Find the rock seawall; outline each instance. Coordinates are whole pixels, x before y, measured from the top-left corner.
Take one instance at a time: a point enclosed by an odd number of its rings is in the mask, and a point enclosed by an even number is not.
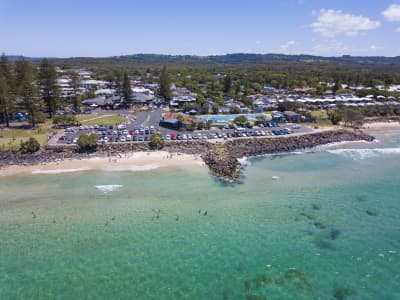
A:
[[[349,141],[357,141],[359,140],[370,141],[374,140],[374,138],[361,132],[357,132],[342,130],[330,131],[295,136],[291,136],[268,138],[251,138],[228,141],[224,144],[211,146],[202,157],[205,162],[214,174],[226,180],[236,180],[240,179],[241,173],[241,166],[238,159],[244,157],[295,151],[331,143]]]

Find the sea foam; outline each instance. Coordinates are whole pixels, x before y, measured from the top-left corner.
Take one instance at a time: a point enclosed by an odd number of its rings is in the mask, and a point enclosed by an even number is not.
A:
[[[89,168],[78,168],[74,169],[61,169],[47,170],[43,170],[37,169],[39,170],[34,170],[33,169],[32,174],[56,174],[69,173],[87,171],[91,169]]]
[[[326,152],[333,154],[342,156],[353,159],[354,160],[361,160],[365,159],[379,156],[384,155],[396,155],[400,154],[400,148],[373,148],[371,149],[342,149],[326,150]]]
[[[95,188],[104,193],[108,193],[113,192],[113,191],[123,187],[123,185],[96,185]]]
[[[144,165],[128,165],[124,166],[108,167],[103,169],[103,171],[113,172],[118,171],[124,171],[139,172],[148,171],[160,168],[162,166],[155,164],[148,164]]]

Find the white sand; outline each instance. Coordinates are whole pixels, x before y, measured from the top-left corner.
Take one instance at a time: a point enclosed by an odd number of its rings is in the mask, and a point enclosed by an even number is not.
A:
[[[376,131],[397,130],[400,130],[400,122],[392,121],[390,122],[382,122],[366,123],[362,126],[362,130],[367,131],[365,132]]]
[[[99,157],[84,159],[74,159],[31,166],[11,166],[0,169],[0,176],[9,176],[35,174],[47,174],[51,175],[67,173],[80,172],[93,170],[108,171],[127,171],[136,172],[153,170],[170,166],[187,168],[195,166],[204,167],[205,165],[202,159],[198,155],[176,154],[172,154],[162,151],[156,152],[141,152],[127,153],[120,156],[100,158]]]

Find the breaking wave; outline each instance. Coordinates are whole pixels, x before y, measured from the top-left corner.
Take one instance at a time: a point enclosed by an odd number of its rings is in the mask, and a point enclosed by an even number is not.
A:
[[[144,165],[131,165],[123,166],[111,167],[103,168],[103,171],[115,172],[116,171],[124,171],[139,172],[148,171],[160,168],[162,166],[155,164],[148,164]]]
[[[400,148],[375,148],[371,149],[342,149],[326,150],[326,152],[333,154],[342,156],[356,160],[361,160],[363,159],[375,157],[383,155],[396,155],[400,154]]]
[[[78,168],[74,169],[61,169],[47,170],[43,170],[37,169],[39,170],[34,170],[33,169],[32,174],[56,174],[69,173],[87,171],[91,169],[89,168]]]
[[[108,193],[113,192],[113,191],[123,187],[123,185],[96,185],[95,188],[104,193]]]

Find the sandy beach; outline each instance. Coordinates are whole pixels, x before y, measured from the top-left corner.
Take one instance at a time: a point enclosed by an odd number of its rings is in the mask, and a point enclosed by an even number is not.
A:
[[[368,123],[364,123],[361,129],[367,133],[379,131],[386,131],[391,130],[389,131],[396,130],[400,130],[400,122],[398,121],[392,121],[388,122],[378,122]]]
[[[194,166],[201,167],[205,166],[203,160],[197,155],[192,155],[176,153],[169,153],[165,151],[159,151],[157,152],[139,152],[127,153],[112,157],[96,157],[84,159],[74,159],[55,162],[44,164],[29,166],[21,166],[19,165],[11,166],[0,169],[0,176],[15,176],[20,175],[43,174],[52,175],[95,170],[104,171],[128,171],[135,172],[146,171],[168,167],[189,167]]]

